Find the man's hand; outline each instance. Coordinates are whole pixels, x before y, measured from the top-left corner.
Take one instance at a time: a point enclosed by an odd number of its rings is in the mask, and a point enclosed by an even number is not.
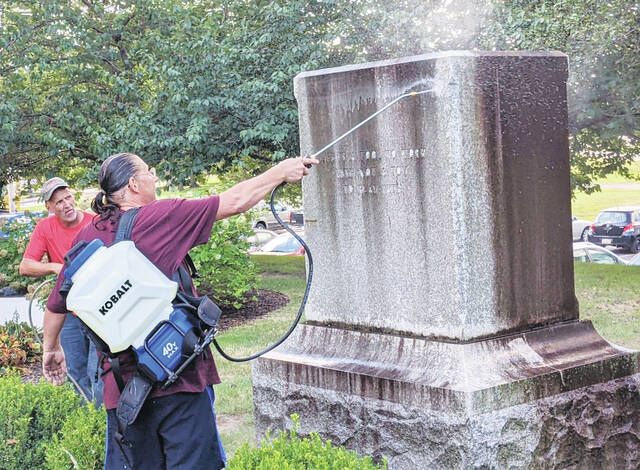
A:
[[[320,163],[316,158],[299,157],[284,160],[260,175],[241,182],[220,194],[220,200],[216,220],[219,220],[247,211],[264,198],[266,194],[283,182],[297,182],[309,173],[309,168]]]
[[[309,169],[314,165],[318,165],[319,161],[315,158],[301,157],[296,158],[290,158],[280,162],[277,166],[279,170],[283,172],[283,178],[285,182],[290,183],[299,181],[309,173]]]
[[[61,385],[65,382],[67,371],[65,356],[63,351],[60,347],[60,349],[49,351],[45,351],[43,354],[43,373],[47,381],[55,385]]]
[[[53,272],[55,275],[59,275],[64,265],[60,263],[49,263]]]

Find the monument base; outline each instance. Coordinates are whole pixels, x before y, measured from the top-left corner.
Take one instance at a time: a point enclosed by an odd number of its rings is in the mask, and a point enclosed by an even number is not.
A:
[[[451,343],[318,326],[302,325],[284,345],[256,362],[253,373],[256,427],[260,438],[267,430],[291,428],[290,414],[297,413],[301,419],[300,434],[315,432],[361,454],[388,458],[390,468],[637,468],[640,464],[640,367],[637,353],[613,346],[601,338],[588,322],[572,322],[513,335],[467,343]]]

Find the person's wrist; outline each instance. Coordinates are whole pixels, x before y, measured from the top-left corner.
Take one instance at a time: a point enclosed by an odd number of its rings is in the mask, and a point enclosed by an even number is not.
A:
[[[276,184],[279,184],[287,181],[287,173],[285,168],[284,161],[282,161],[275,166],[271,169],[274,175],[275,181],[276,179]]]
[[[58,345],[47,345],[46,342],[43,346],[43,353],[53,353],[61,351],[61,347],[58,343]]]
[[[48,263],[48,267],[51,274],[59,274],[60,270],[62,266],[60,263]]]

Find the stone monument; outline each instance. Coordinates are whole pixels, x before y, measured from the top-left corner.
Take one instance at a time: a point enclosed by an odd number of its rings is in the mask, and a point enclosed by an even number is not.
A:
[[[640,464],[639,355],[603,340],[588,322],[580,321],[574,290],[570,216],[570,190],[566,91],[567,57],[559,53],[490,53],[450,52],[302,73],[294,81],[299,106],[302,154],[311,154],[399,96],[408,95],[320,156],[321,163],[304,184],[305,232],[314,256],[315,278],[304,322],[284,344],[254,363],[254,398],[257,433],[290,427],[290,414],[300,414],[302,434],[314,431],[360,453],[388,459],[390,468],[637,468]]]

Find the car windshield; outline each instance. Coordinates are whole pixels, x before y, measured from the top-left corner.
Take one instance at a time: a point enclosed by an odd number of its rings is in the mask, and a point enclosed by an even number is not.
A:
[[[583,262],[588,262],[589,260],[585,250],[583,249],[578,249],[573,251],[573,255],[574,261]]]
[[[630,222],[631,218],[630,213],[626,212],[622,212],[604,211],[599,214],[595,222],[597,225],[612,224],[626,224]]]

